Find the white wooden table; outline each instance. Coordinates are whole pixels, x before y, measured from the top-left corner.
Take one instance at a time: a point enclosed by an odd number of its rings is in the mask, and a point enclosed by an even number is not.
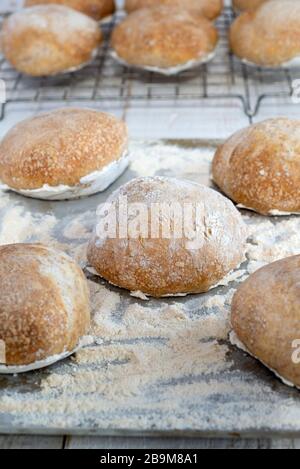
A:
[[[186,107],[162,109],[140,108],[120,108],[114,112],[125,119],[129,127],[131,138],[153,139],[166,138],[180,138],[184,139],[195,138],[199,139],[216,138],[227,138],[231,133],[244,126],[248,125],[248,119],[236,106],[236,102],[225,102],[223,109],[218,102],[217,120],[215,103],[211,103],[197,108]],[[164,439],[152,438],[101,437],[57,436],[36,436],[0,435],[0,449],[19,448],[70,449],[89,448],[108,449],[119,448],[126,449],[132,448],[149,449],[153,448],[176,449],[200,448],[207,449],[215,448],[234,449],[275,449],[279,448],[294,449],[300,449],[300,439],[232,439],[202,439],[196,438],[186,439],[168,438]],[[4,122],[0,123],[0,137],[16,122],[32,114],[31,106],[27,104],[8,111]],[[258,120],[273,116],[285,114],[285,110],[280,101],[275,101],[262,107]],[[21,0],[1,0],[0,10],[14,7],[20,5]],[[295,116],[300,117],[299,107],[295,107]],[[41,105],[39,110],[45,109]],[[106,109],[109,110],[109,102]]]

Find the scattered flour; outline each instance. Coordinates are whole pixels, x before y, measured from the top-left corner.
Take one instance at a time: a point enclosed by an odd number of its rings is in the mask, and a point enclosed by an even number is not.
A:
[[[247,248],[247,260],[216,289],[204,295],[192,295],[185,298],[151,299],[146,303],[88,273],[91,294],[92,312],[92,327],[86,345],[71,358],[46,370],[19,377],[0,377],[0,415],[7,416],[9,422],[21,429],[31,427],[74,428],[113,431],[114,429],[149,430],[153,429],[174,430],[243,431],[255,428],[286,428],[299,430],[300,412],[298,393],[281,385],[260,365],[231,346],[228,340],[230,328],[230,306],[237,284],[268,262],[300,252],[300,218],[295,216],[287,219],[268,218],[248,213],[242,215],[250,230]],[[84,267],[86,263],[86,246],[94,223],[96,206],[103,201],[103,195],[80,201],[66,204],[31,201],[13,194],[0,194],[0,207],[2,221],[0,227],[0,243],[5,244],[13,242],[41,241],[62,249],[76,258]],[[196,149],[161,143],[148,145],[133,142],[131,150],[133,157],[131,170],[139,176],[152,176],[158,174],[180,177],[208,184],[210,163],[213,155],[213,148]]]

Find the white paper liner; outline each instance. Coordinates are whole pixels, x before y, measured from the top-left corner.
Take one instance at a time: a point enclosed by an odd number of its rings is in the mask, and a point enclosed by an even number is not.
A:
[[[300,215],[300,212],[285,212],[277,210],[274,209],[274,210],[269,211],[267,215],[264,216],[287,216],[296,215]],[[260,214],[258,211],[252,208],[244,206],[243,204],[239,204],[238,203],[237,208],[244,209]]]
[[[134,297],[135,298],[139,299],[143,301],[149,301],[149,297],[147,295],[140,291],[132,291],[131,293],[130,291],[130,296]]]
[[[127,150],[120,159],[111,163],[101,170],[93,172],[81,178],[79,185],[73,186],[59,185],[61,186],[53,186],[45,185],[39,189],[27,190],[18,190],[11,188],[8,186],[0,183],[0,190],[11,190],[27,197],[45,200],[68,200],[87,196],[104,191],[122,175],[129,165],[129,159]]]
[[[287,216],[296,215],[300,215],[300,213],[298,212],[284,212],[277,210],[271,210],[269,213],[269,215],[274,216]]]
[[[283,383],[284,384],[290,387],[300,390],[300,388],[291,382],[281,376],[278,372],[271,368],[267,365],[260,359],[251,353],[247,348],[240,340],[234,331],[232,330],[229,335],[229,337],[230,343],[257,360],[261,363],[278,377]]]
[[[215,57],[216,53],[216,47],[215,50],[200,59],[191,60],[181,65],[176,66],[168,68],[162,68],[151,66],[134,65],[127,62],[123,59],[114,51],[110,52],[113,59],[123,66],[140,70],[153,72],[167,76],[171,76],[176,75],[184,71],[195,68],[201,65],[203,65],[211,61]]]
[[[278,65],[273,66],[269,65],[264,65],[256,64],[244,58],[245,59],[240,59],[241,62],[246,65],[251,67],[274,70],[274,71],[279,69],[290,68],[299,68],[300,66],[300,55],[290,60]]]
[[[233,8],[232,6],[234,14],[238,16],[246,11],[241,10],[238,8],[233,6]]]

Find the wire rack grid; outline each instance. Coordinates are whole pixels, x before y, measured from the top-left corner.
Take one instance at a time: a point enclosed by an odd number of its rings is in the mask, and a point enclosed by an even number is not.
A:
[[[193,106],[198,105],[207,100],[238,100],[250,121],[259,111],[262,100],[282,97],[292,106],[293,80],[300,77],[300,70],[281,69],[275,71],[244,65],[230,53],[228,43],[228,32],[230,25],[234,18],[234,13],[230,7],[226,7],[222,15],[217,22],[217,26],[220,36],[220,40],[216,56],[213,61],[194,69],[185,71],[173,77],[166,77],[150,72],[142,71],[122,66],[116,63],[110,55],[110,35],[114,26],[125,15],[119,11],[111,21],[103,26],[105,37],[104,44],[93,62],[79,71],[54,77],[36,78],[31,78],[16,72],[4,58],[0,57],[0,78],[6,84],[6,102],[1,104],[0,120],[4,119],[6,107],[13,103],[48,103],[52,102],[61,103],[85,101],[99,103],[105,101],[122,105],[129,103],[133,106],[146,105],[151,101],[151,105],[164,106],[193,102]],[[8,13],[0,15],[0,24],[3,20]]]

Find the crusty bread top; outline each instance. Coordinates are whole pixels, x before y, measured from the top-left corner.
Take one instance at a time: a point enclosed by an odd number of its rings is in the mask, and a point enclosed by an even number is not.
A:
[[[1,34],[1,45],[3,53],[8,61],[18,70],[31,76],[53,75],[80,67],[90,61],[102,40],[102,34],[98,23],[88,16],[66,6],[49,4],[35,6],[18,11],[9,16],[3,23]]]
[[[24,365],[43,360],[51,356],[74,350],[78,343],[80,337],[87,333],[90,317],[87,282],[81,270],[73,260],[68,256],[51,248],[41,245],[35,245],[18,244],[0,247],[0,339],[5,345],[5,365]]]
[[[233,7],[240,11],[251,10],[255,9],[256,8],[267,1],[270,1],[268,0],[233,0]]]
[[[4,24],[4,35],[13,34],[20,35],[24,32],[34,31],[46,32],[55,34],[55,36],[62,44],[71,40],[73,34],[77,35],[78,45],[80,47],[80,40],[82,32],[94,34],[96,28],[98,31],[98,25],[91,18],[65,6],[49,4],[50,5],[42,5],[24,9],[17,11],[8,17]]]
[[[162,5],[173,6],[177,8],[181,8],[190,9],[195,11],[203,15],[209,19],[213,19],[220,15],[223,7],[223,0],[126,0],[125,5],[125,9],[129,12],[142,8]]]
[[[299,319],[300,303],[300,255],[284,259],[268,265],[251,275],[240,287],[233,298],[231,320],[233,328],[238,338],[250,353],[286,380],[300,387],[300,364],[293,363],[292,355],[295,350],[292,343],[300,338],[300,323]]]
[[[271,0],[261,5],[257,10],[243,13],[235,20],[231,27],[230,34],[230,41],[233,52],[239,57],[255,64],[273,67],[281,65],[297,57],[300,57],[300,2],[293,0]]]
[[[246,228],[239,213],[230,201],[212,189],[189,181],[183,181],[171,178],[154,177],[134,179],[117,190],[106,202],[111,205],[111,210],[116,209],[118,220],[122,226],[128,227],[128,237],[102,237],[96,229],[89,245],[88,258],[90,263],[100,275],[113,284],[132,291],[140,291],[155,297],[172,294],[205,292],[221,280],[229,272],[242,262],[244,255],[246,235]],[[143,226],[140,236],[131,235],[131,221],[136,217],[129,215],[119,219],[119,197],[127,199],[128,204],[143,204],[150,224],[152,204],[178,205],[179,209],[172,225],[185,229],[169,236],[163,236],[167,215],[166,209],[164,205],[158,221],[158,234],[153,236],[150,226]],[[187,215],[187,205],[192,209],[191,223],[193,227],[197,226],[197,235],[191,236],[188,226],[184,226],[178,212]],[[196,209],[201,216],[196,218]],[[149,228],[149,233],[145,233],[144,228]]]
[[[87,109],[73,108],[64,108],[27,119],[18,124],[9,131],[0,144],[0,180],[13,189],[37,189],[46,184],[53,186],[63,185],[74,186],[78,184],[81,178],[95,171],[100,170],[123,155],[127,148],[127,129],[125,124],[109,114]]]
[[[88,15],[97,20],[99,20],[114,13],[115,9],[115,5],[114,0],[25,0],[25,6],[27,7],[36,5],[57,4],[68,6]]]
[[[198,60],[206,56],[215,49],[218,39],[218,34],[212,23],[200,15],[194,15],[190,11],[176,8],[176,7],[159,6],[151,8],[140,9],[132,13],[114,29],[112,37],[112,44],[118,56],[128,63],[139,66],[150,66],[162,68],[168,68],[184,64],[192,60]]]
[[[268,120],[251,126],[236,133],[223,145],[217,150],[213,163],[213,179],[222,190],[226,194],[236,202],[263,214],[267,214],[273,211],[288,212],[300,212],[300,121],[279,118]]]

